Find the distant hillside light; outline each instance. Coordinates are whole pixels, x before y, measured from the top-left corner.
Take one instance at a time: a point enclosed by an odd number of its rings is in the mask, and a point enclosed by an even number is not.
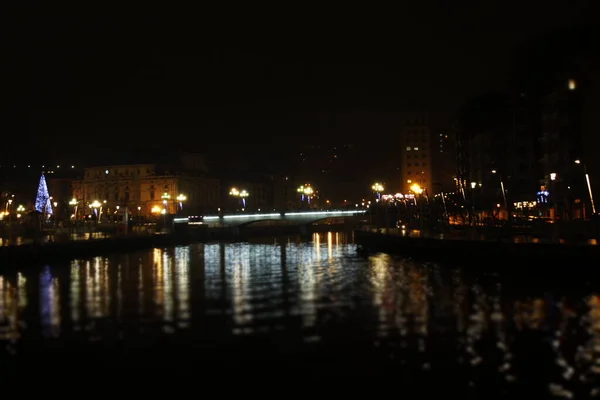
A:
[[[575,90],[576,88],[576,81],[574,79],[570,79],[569,78],[568,85],[569,90]]]

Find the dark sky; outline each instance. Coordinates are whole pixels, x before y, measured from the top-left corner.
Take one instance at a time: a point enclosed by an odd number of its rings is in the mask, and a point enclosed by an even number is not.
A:
[[[160,10],[153,16],[129,13],[136,10],[90,10],[80,15],[41,12],[13,22],[5,65],[7,66],[9,105],[5,110],[8,131],[17,137],[29,139],[32,159],[41,154],[70,162],[108,162],[125,154],[136,154],[145,159],[187,149],[216,155],[224,149],[236,156],[258,154],[262,160],[275,149],[293,147],[300,141],[358,142],[357,138],[394,135],[396,126],[373,120],[374,131],[369,132],[370,120],[384,114],[387,122],[408,109],[418,108],[449,114],[470,94],[503,83],[514,48],[548,30],[565,25],[580,17],[584,6],[576,2],[518,1],[438,1],[400,2],[394,9],[269,9],[231,14],[231,10],[175,10],[177,17],[167,16],[171,10]]]

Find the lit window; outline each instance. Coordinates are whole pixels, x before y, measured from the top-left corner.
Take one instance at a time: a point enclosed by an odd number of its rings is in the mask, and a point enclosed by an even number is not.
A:
[[[412,180],[409,179],[408,181],[407,179],[407,183],[410,183],[408,184],[412,183]]]
[[[568,85],[569,90],[575,90],[576,88],[576,81],[574,79],[570,79],[569,78]]]
[[[109,170],[107,170],[109,169],[105,170],[105,174],[109,174]]]
[[[407,146],[406,149],[407,151],[411,151],[411,147],[409,146]]]
[[[414,147],[414,150],[417,151],[420,149],[418,147]]]

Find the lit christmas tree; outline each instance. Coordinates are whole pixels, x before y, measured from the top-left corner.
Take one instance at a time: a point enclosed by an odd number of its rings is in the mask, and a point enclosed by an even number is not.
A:
[[[49,194],[44,174],[42,173],[39,184],[35,204],[35,210],[41,213],[46,213],[50,215],[53,213]]]

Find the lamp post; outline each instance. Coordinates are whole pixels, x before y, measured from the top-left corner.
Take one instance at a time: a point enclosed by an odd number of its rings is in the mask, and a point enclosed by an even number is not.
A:
[[[550,173],[551,189],[551,194],[550,194],[552,201],[552,210],[553,214],[552,216],[552,220],[555,220],[556,218],[557,209],[556,204],[556,198],[555,189],[556,185],[555,184],[557,176],[557,174],[555,173]]]
[[[246,206],[246,202],[245,198],[249,196],[249,192],[245,190],[241,190],[241,191],[234,187],[230,190],[229,195],[236,199],[236,200],[236,204],[238,200],[237,199],[241,199],[243,208],[242,210],[244,210]],[[236,205],[237,208],[237,203]]]
[[[73,208],[73,215],[75,220],[77,220],[77,213],[78,203],[77,199],[74,198],[70,200],[69,205],[71,205]]]
[[[96,224],[99,224],[100,215],[99,214],[99,209],[101,209],[102,205],[98,200],[95,200],[89,205],[90,209],[93,209],[96,216]]]
[[[583,164],[584,174],[589,194],[590,198],[590,202],[593,214],[596,214],[595,206],[593,198],[592,188],[591,187],[590,178],[588,173],[586,164],[581,162],[581,160],[575,160],[574,162],[577,164]]]
[[[246,207],[246,199],[249,195],[249,193],[245,190],[241,190],[239,194],[239,198],[240,197],[242,201],[243,209],[247,208]]]
[[[303,207],[304,199],[306,199],[308,204],[308,207],[310,207],[310,200],[314,192],[313,187],[309,184],[304,184],[297,188],[297,192],[300,193],[301,201],[301,208]]]
[[[381,198],[381,192],[385,191],[384,190],[384,186],[377,182],[373,184],[371,188],[376,194],[378,199],[380,200]]]
[[[168,203],[171,197],[167,192],[164,192],[161,198],[163,201],[164,209],[161,211],[164,216],[164,226],[166,230],[167,215],[168,213]]]
[[[475,194],[476,182],[471,181],[471,195],[472,199],[471,210],[471,225],[475,226],[475,217],[474,219],[475,211]]]
[[[184,209],[183,208],[183,201],[184,203],[187,199],[187,197],[185,195],[181,194],[179,194],[176,199],[178,200],[180,210]]]
[[[506,194],[502,174],[498,173],[498,171],[494,169],[490,171],[493,173],[491,174],[498,174],[500,179],[500,183],[501,189],[502,194],[504,203],[506,209],[510,217],[510,212],[509,212]]]
[[[12,221],[12,213],[11,211],[13,200],[12,198],[8,200],[8,209],[9,225]]]

